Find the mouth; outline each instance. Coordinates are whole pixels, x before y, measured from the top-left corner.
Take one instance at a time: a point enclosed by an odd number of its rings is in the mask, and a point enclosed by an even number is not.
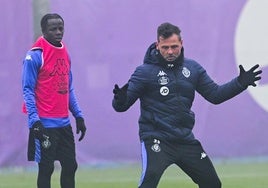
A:
[[[168,61],[173,61],[177,58],[174,56],[169,56],[165,59]]]
[[[63,36],[57,36],[56,35],[55,40],[60,41],[62,40]]]

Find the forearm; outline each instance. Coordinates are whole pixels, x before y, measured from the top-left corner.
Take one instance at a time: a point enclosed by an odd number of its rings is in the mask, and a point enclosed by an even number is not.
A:
[[[26,109],[29,121],[29,126],[31,127],[36,121],[40,120],[37,109],[36,105],[34,92],[30,89],[25,87],[24,89],[23,87],[23,96]]]
[[[78,101],[77,100],[73,89],[71,89],[69,95],[69,109],[74,117],[76,118],[79,117],[83,117],[82,111],[81,110],[78,104]]]
[[[246,88],[241,85],[238,81],[237,78],[236,78],[231,81],[225,84],[218,86],[217,87],[217,88],[213,90],[210,94],[205,97],[208,101],[214,104],[219,104],[228,100],[234,97],[244,91]]]

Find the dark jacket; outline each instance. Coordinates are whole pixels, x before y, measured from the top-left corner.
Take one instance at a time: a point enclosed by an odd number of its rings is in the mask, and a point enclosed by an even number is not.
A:
[[[139,131],[140,139],[143,140],[147,138],[157,138],[163,140],[187,143],[196,142],[192,132],[195,122],[195,116],[191,109],[195,95],[195,91],[202,95],[205,99],[214,104],[219,104],[235,96],[240,93],[245,89],[241,86],[236,78],[225,84],[221,85],[217,85],[207,74],[203,67],[193,60],[184,58],[183,49],[180,57],[180,63],[173,65],[161,64],[156,57],[157,51],[153,43],[147,50],[144,60],[144,64],[138,66],[128,82],[129,86],[127,92],[127,102],[124,104],[119,104],[114,98],[113,102],[113,106],[116,111],[121,112],[126,111],[139,97],[141,113],[139,120]]]

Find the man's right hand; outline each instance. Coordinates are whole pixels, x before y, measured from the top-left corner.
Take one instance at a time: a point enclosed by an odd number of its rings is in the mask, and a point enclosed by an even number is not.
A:
[[[33,124],[32,128],[34,135],[34,137],[40,140],[44,140],[44,136],[48,136],[46,135],[46,131],[43,125],[39,119],[38,121],[37,121]]]
[[[121,88],[119,88],[119,87],[116,83],[113,90],[114,96],[114,98],[118,103],[123,104],[126,102],[127,98],[127,90],[129,85],[128,83],[126,84]]]

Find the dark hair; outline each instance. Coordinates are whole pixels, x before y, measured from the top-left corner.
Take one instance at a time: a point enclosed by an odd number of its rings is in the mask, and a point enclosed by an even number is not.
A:
[[[41,28],[43,33],[45,30],[46,30],[48,21],[50,19],[58,19],[58,18],[62,20],[64,24],[64,20],[63,19],[59,14],[55,13],[49,13],[45,15],[42,17],[40,24],[41,22]]]
[[[164,23],[163,23],[158,27],[157,32],[157,39],[159,42],[159,37],[163,37],[165,39],[169,38],[172,34],[175,34],[179,36],[180,39],[182,37],[180,36],[181,30],[179,29],[180,28],[170,23],[166,22]]]

